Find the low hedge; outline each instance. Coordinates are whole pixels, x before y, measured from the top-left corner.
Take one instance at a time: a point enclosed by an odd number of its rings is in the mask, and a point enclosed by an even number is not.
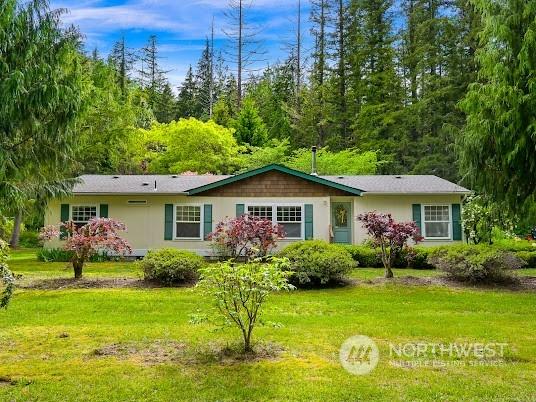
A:
[[[74,252],[65,250],[61,248],[42,248],[37,251],[37,260],[44,262],[71,262]],[[117,261],[122,257],[115,256],[111,256],[106,253],[100,253],[91,256],[88,260],[90,262],[94,262]]]
[[[527,263],[513,253],[486,246],[462,245],[454,246],[438,247],[429,255],[428,260],[429,263],[445,273],[450,278],[461,282],[465,282],[474,284],[483,283],[511,283],[519,281],[512,270],[523,268]]]
[[[142,260],[137,263],[143,273],[144,279],[148,281],[156,281],[164,285],[168,286],[195,281],[199,276],[199,270],[205,265],[205,260],[200,256],[193,252],[171,248],[166,248],[157,250],[150,250]]]
[[[384,266],[381,259],[381,252],[377,249],[375,249],[367,245],[349,245],[347,246],[343,246],[350,254],[354,261],[356,261],[360,267],[364,267],[379,268]]]
[[[310,285],[323,285],[344,279],[351,269],[357,266],[350,253],[343,247],[320,240],[309,240],[292,243],[277,254],[281,257],[285,257],[289,259],[293,274],[290,281],[297,286]]]
[[[532,268],[536,268],[536,251],[519,251],[515,253],[515,255],[525,261],[528,267]]]
[[[433,269],[434,267],[429,264],[427,260],[428,256],[434,249],[434,247],[416,246],[417,247],[406,248],[402,250],[400,254],[395,259],[393,263],[393,268]],[[381,250],[378,248],[374,248],[368,245],[350,245],[346,246],[343,246],[350,254],[355,261],[362,267],[380,268],[384,266],[381,259]]]

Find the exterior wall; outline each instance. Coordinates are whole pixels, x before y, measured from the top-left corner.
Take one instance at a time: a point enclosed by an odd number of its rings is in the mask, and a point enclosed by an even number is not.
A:
[[[360,197],[354,197],[353,209],[354,221],[353,219],[354,229],[354,234],[353,243],[358,244],[367,239],[367,234],[355,218],[362,213],[375,210],[384,213],[391,213],[394,219],[398,221],[413,221],[412,204],[435,204],[448,205],[462,202],[462,195],[371,195],[373,194]],[[432,246],[452,243],[452,240],[425,240],[419,244]]]
[[[212,204],[213,227],[222,219],[236,216],[236,204],[245,204],[280,203],[313,204],[314,217],[313,222],[313,234],[315,239],[330,240],[331,211],[331,202],[352,202],[352,243],[359,244],[367,239],[367,235],[356,218],[361,213],[374,210],[392,214],[394,219],[401,221],[412,221],[412,204],[446,204],[461,203],[462,195],[365,195],[360,197],[348,196],[325,196],[266,197],[236,196],[231,197],[152,195],[134,196],[130,195],[103,195],[101,196],[77,196],[61,200],[51,200],[45,214],[45,224],[57,224],[60,220],[60,204],[65,203],[71,205],[91,205],[108,204],[108,216],[126,224],[128,229],[124,235],[132,245],[136,255],[143,255],[148,249],[170,247],[193,250],[203,255],[208,255],[212,252],[209,242],[201,240],[164,240],[164,204]],[[424,240],[423,245],[437,245],[449,243],[449,240]],[[147,200],[147,205],[128,205],[127,200]],[[47,247],[57,247],[62,243],[58,241],[47,243]],[[279,245],[283,247],[294,240],[283,241]]]
[[[344,195],[349,193],[317,183],[313,183],[304,179],[275,171],[268,172],[217,188],[202,193],[202,196],[231,197],[316,197]]]
[[[143,255],[149,249],[167,247],[173,247],[193,250],[203,255],[211,254],[210,242],[201,240],[164,240],[164,232],[165,204],[212,204],[213,229],[216,223],[228,217],[236,217],[236,204],[288,203],[307,204],[313,204],[314,218],[313,222],[314,226],[313,232],[314,238],[329,241],[330,209],[330,196],[318,197],[236,197],[176,196],[157,195],[141,196],[117,196],[113,195],[91,196],[84,196],[80,195],[61,200],[52,200],[49,204],[45,214],[45,224],[55,224],[60,222],[60,208],[62,203],[73,205],[91,205],[108,204],[108,216],[127,224],[127,231],[123,235],[131,244],[135,251],[134,255]],[[147,205],[128,205],[127,200],[147,200]],[[59,240],[47,243],[47,247],[58,247],[62,243]],[[280,241],[280,248],[292,241]]]

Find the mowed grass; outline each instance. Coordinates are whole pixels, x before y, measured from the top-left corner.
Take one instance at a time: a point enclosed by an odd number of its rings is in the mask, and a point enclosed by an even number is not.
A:
[[[0,312],[0,379],[0,401],[321,401],[412,401],[416,400],[443,401],[467,400],[476,401],[536,401],[536,293],[385,284],[359,284],[345,287],[317,290],[306,290],[273,295],[266,306],[265,325],[256,330],[255,339],[279,345],[283,350],[277,358],[243,362],[204,361],[195,357],[199,350],[235,342],[239,334],[231,328],[216,332],[207,324],[189,324],[190,314],[208,309],[210,304],[192,288],[142,289],[19,290],[8,310]],[[505,364],[497,366],[469,366],[469,360],[450,361],[447,367],[398,368],[390,365],[389,345],[407,342],[460,343],[504,342],[508,344]],[[347,337],[359,334],[367,335],[377,343],[380,350],[380,363],[369,375],[357,376],[348,373],[339,365],[338,354],[340,346]],[[191,358],[148,363],[135,354],[124,356],[96,356],[95,350],[114,344],[149,345],[159,341],[175,341],[182,344]],[[64,277],[72,275],[66,264],[36,263],[30,251],[25,257],[18,253],[9,263],[16,273],[30,279]],[[99,277],[137,277],[136,269],[132,263],[96,263],[89,266],[85,275]],[[381,276],[382,270],[361,268],[352,273],[355,279],[368,279]],[[438,275],[435,271],[396,270],[395,275]]]

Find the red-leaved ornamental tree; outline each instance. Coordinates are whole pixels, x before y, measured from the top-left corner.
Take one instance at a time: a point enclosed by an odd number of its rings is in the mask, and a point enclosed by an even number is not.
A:
[[[73,252],[72,263],[74,271],[74,275],[76,279],[81,278],[84,264],[91,256],[101,252],[111,252],[121,255],[130,254],[132,250],[130,244],[117,233],[126,230],[126,226],[122,223],[113,219],[105,218],[93,218],[84,226],[78,227],[72,222],[65,222],[58,225],[49,225],[41,229],[40,234],[41,239],[47,241],[57,238],[62,231],[68,236],[63,249]]]
[[[379,213],[373,211],[358,215],[358,219],[371,237],[374,245],[381,248],[381,256],[383,264],[385,268],[385,278],[393,278],[393,273],[391,268],[395,257],[410,240],[416,243],[423,239],[419,229],[415,222],[395,222],[391,215]]]
[[[254,258],[266,256],[277,245],[277,241],[285,237],[284,228],[278,224],[274,225],[270,220],[254,217],[245,214],[236,218],[228,219],[217,224],[215,230],[209,234],[208,239],[212,241],[215,249],[221,254],[233,258],[243,257],[247,260]]]

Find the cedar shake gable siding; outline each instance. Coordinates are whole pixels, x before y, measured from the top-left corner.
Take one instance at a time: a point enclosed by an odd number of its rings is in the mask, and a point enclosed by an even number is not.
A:
[[[345,191],[330,187],[277,171],[269,171],[257,175],[240,180],[223,186],[201,192],[195,195],[223,197],[311,197],[334,196],[343,196],[354,195]]]

